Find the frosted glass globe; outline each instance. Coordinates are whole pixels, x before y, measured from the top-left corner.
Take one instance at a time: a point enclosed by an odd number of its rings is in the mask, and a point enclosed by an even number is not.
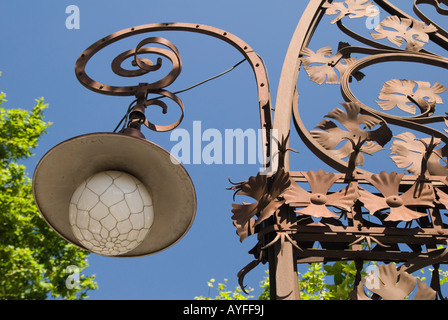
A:
[[[117,256],[128,252],[140,245],[147,236],[153,223],[154,216],[151,196],[142,183],[132,175],[118,171],[105,171],[94,175],[84,181],[75,191],[70,201],[69,216],[70,223],[73,233],[83,246],[94,253],[107,256]]]

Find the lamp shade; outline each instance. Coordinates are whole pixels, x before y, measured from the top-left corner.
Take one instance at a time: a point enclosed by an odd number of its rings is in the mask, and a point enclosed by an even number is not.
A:
[[[150,230],[144,238],[139,240],[139,244],[130,251],[115,255],[119,257],[138,257],[157,253],[166,249],[178,242],[189,230],[193,222],[196,211],[196,195],[194,186],[185,168],[164,149],[145,139],[118,133],[94,133],[76,137],[63,142],[51,149],[39,162],[33,175],[33,193],[36,204],[44,219],[61,237],[83,249],[95,252],[82,244],[79,234],[75,235],[73,212],[70,218],[70,208],[73,211],[73,197],[80,187],[96,175],[105,172],[121,172],[135,178],[148,193],[152,203],[152,210]],[[101,249],[95,253],[101,254]]]

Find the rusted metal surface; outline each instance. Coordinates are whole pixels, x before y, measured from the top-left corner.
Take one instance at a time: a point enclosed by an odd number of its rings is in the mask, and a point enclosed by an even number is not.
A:
[[[289,136],[292,111],[298,110],[292,106],[297,102],[298,94],[296,89],[297,79],[299,75],[301,60],[298,54],[307,46],[315,29],[324,13],[321,7],[327,0],[310,0],[308,5],[299,21],[287,51],[282,70],[276,97],[276,101],[273,127],[278,130],[279,138]],[[305,128],[302,123],[298,124],[305,130],[298,130],[299,134],[304,136],[304,142],[311,141],[308,131],[303,128]],[[289,171],[289,155],[285,154],[285,169]],[[276,167],[275,158],[273,160],[273,166]],[[300,117],[296,118],[300,120]]]

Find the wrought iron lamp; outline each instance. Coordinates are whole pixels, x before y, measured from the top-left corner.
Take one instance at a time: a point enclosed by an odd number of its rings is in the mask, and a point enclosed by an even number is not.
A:
[[[112,70],[121,77],[138,77],[159,69],[162,63],[160,58],[155,63],[140,56],[148,53],[161,55],[171,61],[172,69],[164,78],[153,83],[141,83],[135,86],[121,87],[106,85],[92,80],[86,71],[86,65],[93,56],[102,49],[119,40],[143,33],[172,30],[204,33],[225,40],[241,51],[252,65],[260,88],[260,106],[262,121],[271,121],[267,80],[261,60],[250,47],[238,38],[224,31],[215,28],[193,24],[173,24],[163,23],[130,28],[113,34],[98,41],[82,53],[77,62],[75,70],[78,80],[88,89],[102,94],[118,96],[136,96],[135,104],[130,107],[126,116],[126,124],[119,133],[96,133],[79,136],[63,142],[52,149],[40,160],[33,178],[33,190],[36,204],[48,224],[65,239],[82,248],[105,256],[134,257],[157,253],[169,247],[181,239],[189,229],[194,219],[196,208],[196,198],[194,186],[184,167],[164,149],[145,139],[141,129],[142,125],[156,132],[170,131],[177,127],[183,119],[184,106],[180,99],[165,88],[175,81],[182,69],[179,51],[170,41],[159,37],[149,37],[137,44],[136,48],[118,55],[112,63]],[[167,105],[162,98],[168,98],[178,105],[182,113],[181,117],[171,125],[162,126],[151,123],[145,116],[145,108],[155,105],[167,112]],[[130,58],[137,70],[127,70],[122,67],[124,61]],[[150,93],[156,97],[149,100]],[[153,47],[147,47],[152,44],[158,45]]]

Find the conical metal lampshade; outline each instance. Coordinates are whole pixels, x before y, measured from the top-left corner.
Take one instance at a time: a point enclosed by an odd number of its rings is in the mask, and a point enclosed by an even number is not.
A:
[[[155,144],[144,139],[123,134],[109,133],[95,133],[76,137],[63,142],[52,149],[41,159],[36,168],[33,178],[33,194],[38,208],[45,220],[57,233],[68,241],[86,250],[74,234],[69,222],[69,210],[71,197],[79,185],[85,180],[96,173],[109,170],[122,171],[132,175],[142,182],[152,195],[154,214],[154,222],[148,235],[140,245],[131,251],[118,257],[135,257],[153,254],[166,249],[174,244],[184,236],[192,225],[196,211],[196,196],[194,186],[185,168],[173,159],[170,153]]]

